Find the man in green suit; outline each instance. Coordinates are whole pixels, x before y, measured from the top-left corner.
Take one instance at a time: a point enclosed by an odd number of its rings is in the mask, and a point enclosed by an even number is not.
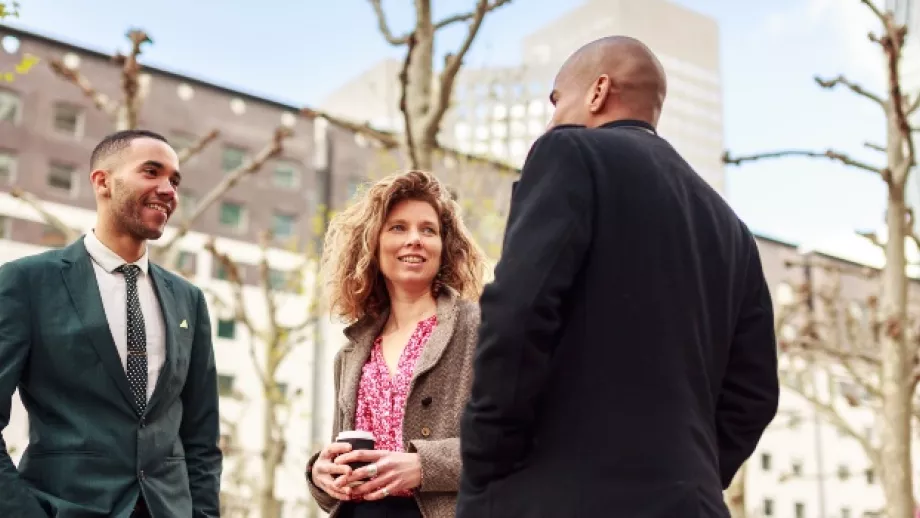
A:
[[[219,485],[222,463],[219,441],[218,392],[208,309],[201,290],[181,278],[148,261],[148,240],[159,238],[178,201],[179,174],[177,155],[160,134],[132,129],[107,136],[92,152],[90,180],[97,200],[97,222],[93,230],[68,247],[19,259],[0,266],[0,431],[9,424],[12,395],[17,387],[30,421],[30,439],[17,471],[0,437],[0,518],[77,518],[108,517],[199,518],[219,516]]]

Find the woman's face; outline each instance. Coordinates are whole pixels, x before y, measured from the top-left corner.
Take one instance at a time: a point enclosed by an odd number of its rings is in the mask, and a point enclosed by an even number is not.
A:
[[[415,200],[403,200],[393,206],[381,230],[378,253],[380,269],[388,284],[402,289],[413,290],[429,289],[440,267],[440,260],[443,246],[438,215],[434,208],[427,202]]]

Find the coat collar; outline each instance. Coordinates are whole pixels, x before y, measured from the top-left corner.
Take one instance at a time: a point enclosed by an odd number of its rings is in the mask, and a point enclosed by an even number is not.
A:
[[[338,404],[344,414],[346,430],[353,427],[356,407],[357,391],[362,371],[370,355],[373,344],[386,322],[389,315],[388,308],[379,317],[366,317],[347,327],[344,332],[349,341],[342,351],[342,370],[341,387]],[[443,355],[453,335],[459,310],[460,295],[454,290],[447,287],[437,300],[437,324],[422,352],[415,367],[410,387],[410,393],[418,378],[432,369]]]

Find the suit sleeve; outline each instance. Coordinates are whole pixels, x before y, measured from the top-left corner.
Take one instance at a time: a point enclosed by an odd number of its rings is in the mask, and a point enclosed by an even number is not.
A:
[[[210,319],[206,301],[200,290],[196,290],[198,299],[195,329],[188,374],[181,396],[184,411],[179,433],[185,450],[194,518],[215,518],[220,516],[219,491],[222,466],[222,454],[219,448],[220,431],[219,412],[219,401],[216,366],[212,341]]]
[[[728,487],[736,473],[753,452],[766,428],[776,415],[779,398],[778,366],[772,301],[756,246],[751,238],[751,257],[747,275],[748,279],[743,307],[736,326],[716,411],[721,481],[724,489]]]
[[[552,355],[562,323],[564,301],[581,269],[586,252],[592,240],[593,198],[593,179],[569,130],[557,129],[549,132],[536,141],[525,164],[512,201],[502,256],[496,267],[494,282],[486,287],[480,300],[482,320],[474,367],[475,374],[470,398],[461,421],[461,453],[463,465],[460,491],[481,492],[489,483],[512,473],[525,458],[531,445],[536,407],[550,369]]]
[[[0,433],[8,426],[11,415],[12,397],[19,383],[28,360],[31,345],[29,291],[25,276],[16,264],[8,263],[0,267]],[[27,518],[46,518],[47,516],[32,493],[26,481],[21,478],[8,452],[6,443],[0,434],[0,508],[0,516],[13,516]]]

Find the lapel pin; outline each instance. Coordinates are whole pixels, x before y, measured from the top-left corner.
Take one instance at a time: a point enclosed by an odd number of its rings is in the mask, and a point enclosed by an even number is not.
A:
[[[187,320],[182,320],[182,321],[179,326],[181,328],[188,328],[188,325]]]

